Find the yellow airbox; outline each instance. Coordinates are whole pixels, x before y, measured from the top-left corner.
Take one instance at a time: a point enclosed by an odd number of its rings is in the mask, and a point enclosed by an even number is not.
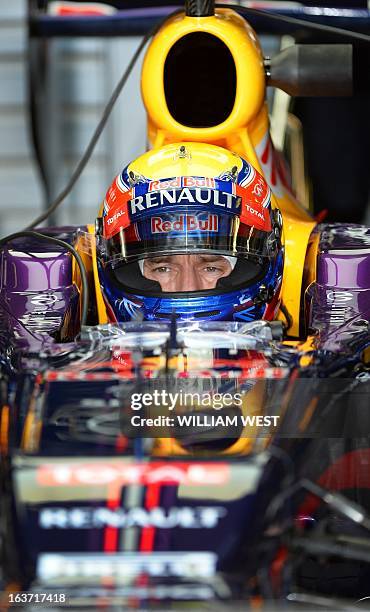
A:
[[[241,155],[263,174],[272,189],[274,206],[280,208],[284,222],[285,264],[282,299],[293,320],[290,333],[298,336],[303,269],[308,241],[315,224],[310,215],[297,201],[289,187],[289,179],[280,155],[275,151],[270,138],[268,112],[265,100],[266,83],[263,56],[256,34],[249,24],[233,10],[216,8],[215,15],[204,17],[189,17],[184,14],[178,14],[169,18],[153,39],[147,50],[142,69],[142,94],[148,117],[148,140],[151,147],[156,148],[175,142],[193,141],[216,144]]]

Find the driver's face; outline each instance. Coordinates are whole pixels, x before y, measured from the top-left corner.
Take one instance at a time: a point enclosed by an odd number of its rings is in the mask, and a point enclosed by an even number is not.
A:
[[[231,264],[225,257],[216,255],[195,255],[177,255],[145,259],[143,267],[143,275],[147,278],[159,282],[163,292],[170,292],[193,291],[212,289],[216,287],[218,279],[229,275],[232,270]]]

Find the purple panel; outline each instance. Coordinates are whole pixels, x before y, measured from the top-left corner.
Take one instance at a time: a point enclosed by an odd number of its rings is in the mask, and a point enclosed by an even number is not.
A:
[[[68,253],[46,252],[37,252],[26,254],[19,250],[9,248],[4,253],[4,270],[6,286],[6,291],[43,291],[59,289],[70,283],[71,279],[71,258]]]
[[[59,330],[66,314],[73,307],[76,312],[78,297],[78,290],[72,282],[72,266],[71,255],[60,246],[38,241],[34,239],[25,238],[14,241],[5,247],[1,254],[0,287],[0,308],[2,312],[0,328],[4,326],[10,331],[17,346],[34,351],[38,351],[43,347],[54,342],[51,335]],[[76,229],[61,228],[52,232],[64,239],[72,239]]]
[[[321,347],[331,350],[339,350],[349,338],[365,330],[370,319],[370,228],[353,225],[345,226],[340,224],[319,226],[321,232],[317,264],[317,281],[310,286],[307,292],[307,297],[310,304],[310,327],[319,332]]]
[[[342,251],[336,250],[320,256],[318,264],[318,278],[322,284],[334,287],[346,288],[369,289],[370,265],[370,252],[366,252],[361,254],[359,250],[352,252],[350,250]]]

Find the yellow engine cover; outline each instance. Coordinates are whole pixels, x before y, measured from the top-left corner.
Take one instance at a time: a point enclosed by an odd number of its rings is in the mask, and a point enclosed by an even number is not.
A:
[[[148,117],[148,143],[155,149],[169,143],[189,141],[215,144],[226,148],[242,156],[264,175],[272,190],[274,198],[273,204],[281,210],[284,222],[285,266],[282,293],[283,302],[292,317],[292,325],[289,332],[292,336],[298,336],[303,272],[308,242],[315,223],[308,212],[298,203],[289,187],[289,179],[280,156],[275,151],[270,138],[267,106],[265,101],[266,85],[263,56],[256,34],[249,24],[232,9],[216,9],[215,15],[210,17],[189,17],[179,14],[168,19],[151,42],[144,60],[142,72],[142,94]],[[166,97],[165,82],[165,71],[166,61],[174,45],[188,34],[205,33],[221,41],[227,48],[234,62],[236,78],[234,105],[228,115],[220,124],[201,127],[180,123],[170,112]],[[192,70],[187,74],[175,74],[179,87],[192,87]],[[211,52],[209,58],[210,65],[213,60]],[[217,95],[212,103],[217,104]],[[195,105],[197,93],[194,89]],[[195,62],[193,70],[198,70]]]

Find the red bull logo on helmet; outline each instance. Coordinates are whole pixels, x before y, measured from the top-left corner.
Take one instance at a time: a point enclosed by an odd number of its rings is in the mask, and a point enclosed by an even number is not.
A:
[[[216,182],[214,178],[201,177],[183,176],[185,177],[180,176],[174,178],[162,180],[149,181],[148,192],[164,189],[174,189],[184,187],[202,187],[214,189],[216,186]]]
[[[181,232],[203,231],[212,232],[218,232],[218,216],[214,214],[208,214],[205,218],[201,218],[195,215],[186,215],[184,214],[175,216],[171,219],[164,219],[159,216],[151,218],[151,232],[154,234],[160,233]]]

